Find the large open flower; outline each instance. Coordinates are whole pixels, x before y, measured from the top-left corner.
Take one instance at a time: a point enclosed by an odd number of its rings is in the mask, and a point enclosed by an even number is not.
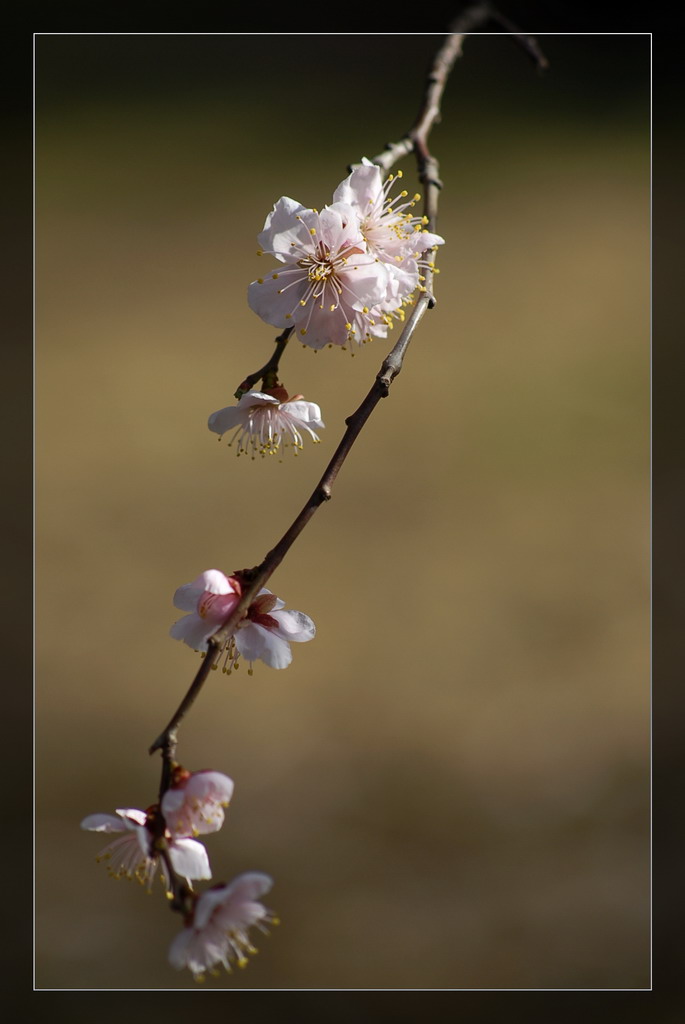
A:
[[[257,899],[272,887],[272,879],[265,874],[253,872],[241,875],[230,884],[215,887],[204,892],[197,899],[191,919],[173,941],[169,950],[169,962],[178,970],[188,967],[197,981],[202,981],[206,971],[214,972],[219,963],[229,972],[233,963],[243,967],[248,963],[246,954],[257,952],[249,938],[249,929],[254,926],[266,934],[265,923],[276,924],[277,920],[271,911],[264,907]]]
[[[348,204],[338,202],[326,207],[320,212],[307,208],[287,197],[281,197],[267,217],[264,230],[259,237],[260,251],[274,256],[282,265],[250,284],[248,291],[249,306],[267,323],[280,327],[293,326],[302,342],[316,349],[329,344],[342,345],[351,340],[362,341],[370,335],[368,331],[353,329],[372,308],[387,300],[390,283],[386,266],[368,252],[366,244],[360,232],[357,214]]]
[[[324,428],[319,405],[304,400],[302,394],[290,399],[285,388],[279,386],[265,392],[249,391],[242,395],[237,404],[217,411],[209,415],[208,428],[221,436],[231,430],[236,429],[229,445],[237,441],[236,454],[251,453],[253,458],[258,454],[263,456],[277,454],[282,442],[284,447],[291,445],[295,454],[302,449],[302,432],[308,433],[316,443],[319,439],[313,428]]]

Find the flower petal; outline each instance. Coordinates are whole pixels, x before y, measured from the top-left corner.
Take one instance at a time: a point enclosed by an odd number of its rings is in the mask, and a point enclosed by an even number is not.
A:
[[[172,865],[176,872],[188,879],[208,879],[212,877],[207,853],[205,847],[194,839],[186,838],[180,838],[173,841],[168,849]]]
[[[206,651],[208,637],[215,631],[216,626],[201,618],[196,614],[189,614],[176,621],[171,627],[169,632],[172,637],[182,641],[195,650]]]
[[[81,825],[81,829],[109,833],[124,832],[128,830],[120,817],[108,814],[92,814],[83,819]]]
[[[270,667],[280,669],[287,667],[293,659],[288,642],[257,623],[250,623],[237,631],[235,638],[236,648],[245,659],[250,662],[261,659]]]
[[[278,621],[278,629],[272,631],[277,635],[290,642],[305,642],[313,639],[317,630],[312,619],[304,613],[296,610],[275,610],[270,613],[271,617]]]

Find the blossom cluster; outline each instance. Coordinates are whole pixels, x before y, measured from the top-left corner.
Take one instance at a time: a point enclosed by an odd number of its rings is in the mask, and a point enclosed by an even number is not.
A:
[[[189,967],[197,981],[202,979],[206,970],[214,971],[218,963],[230,971],[231,963],[246,965],[245,953],[256,952],[247,935],[253,924],[265,932],[265,923],[278,923],[273,913],[256,900],[271,887],[272,881],[267,875],[256,873],[242,874],[229,885],[220,884],[199,895],[193,892],[192,881],[212,878],[206,848],[194,837],[218,831],[224,822],[224,808],[228,806],[234,790],[233,780],[221,773],[207,770],[191,773],[177,765],[173,770],[172,783],[159,802],[144,811],[131,808],[117,810],[115,814],[92,814],[80,822],[84,830],[123,834],[99,852],[97,860],[106,860],[111,877],[136,879],[151,891],[152,882],[158,871],[169,896],[174,897],[174,885],[167,868],[167,858],[173,872],[187,880],[185,926],[170,946],[169,961],[177,968]]]
[[[261,253],[271,255],[281,264],[251,283],[248,290],[249,307],[271,326],[294,328],[303,343],[317,350],[329,345],[363,344],[374,338],[384,338],[397,320],[403,321],[406,308],[414,303],[416,291],[425,290],[421,268],[432,265],[430,255],[445,239],[426,230],[427,220],[410,212],[420,196],[409,198],[406,189],[393,198],[388,194],[402,172],[392,175],[383,184],[380,167],[365,159],[334,191],[332,203],[319,212],[285,196],[276,202],[258,239]]]
[[[259,255],[271,255],[280,264],[248,286],[248,302],[252,310],[273,327],[292,328],[302,343],[316,350],[326,346],[357,347],[375,338],[385,338],[396,322],[405,320],[406,309],[414,304],[416,293],[425,290],[423,269],[435,267],[431,255],[445,239],[426,230],[427,218],[411,214],[420,196],[403,189],[393,197],[389,193],[402,176],[401,170],[383,182],[380,168],[365,158],[334,191],[332,203],[319,212],[283,195],[275,204],[259,237]],[[295,455],[301,450],[303,433],[318,441],[316,430],[324,427],[319,406],[300,395],[290,398],[284,386],[277,384],[243,392],[237,404],[212,412],[207,427],[221,437],[232,430],[230,445],[235,443],[237,455],[265,456],[279,453],[281,447],[291,446]]]

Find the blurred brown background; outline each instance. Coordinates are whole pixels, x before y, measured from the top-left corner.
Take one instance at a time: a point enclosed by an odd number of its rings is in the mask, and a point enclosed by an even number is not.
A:
[[[331,504],[320,510],[272,581],[274,591],[317,621],[317,640],[296,647],[290,669],[213,676],[181,731],[179,757],[187,767],[223,770],[237,785],[224,829],[206,841],[216,880],[259,869],[275,878],[268,902],[282,919],[247,970],[208,984],[215,988],[637,988],[649,985],[649,40],[643,36],[562,36],[540,39],[552,67],[541,79],[506,37],[468,39],[431,140],[443,180],[437,308],[424,319],[389,398],[377,409],[340,475]],[[109,878],[94,858],[104,839],[78,829],[85,814],[154,801],[160,762],[145,753],[191,682],[198,656],[168,637],[174,589],[210,566],[229,571],[259,562],[305,502],[388,348],[377,341],[358,354],[291,348],[281,366],[284,384],[321,404],[327,429],[297,460],[240,461],[205,428],[208,413],[230,403],[237,383],[270,355],[275,332],[249,312],[245,288],[264,266],[253,253],[265,216],[282,193],[318,208],[330,199],[348,164],[401,136],[413,120],[438,36],[43,36],[36,44],[37,532],[37,774],[36,983],[39,988],[194,988],[193,979],[166,964],[167,947],[181,925],[161,896]]]

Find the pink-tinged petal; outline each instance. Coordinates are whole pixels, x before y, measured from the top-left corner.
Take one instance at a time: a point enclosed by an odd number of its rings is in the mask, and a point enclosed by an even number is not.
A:
[[[273,631],[278,635],[291,642],[305,642],[313,639],[316,633],[316,627],[311,618],[304,613],[294,610],[283,610],[270,613],[278,623],[278,629]]]
[[[95,814],[85,817],[81,823],[81,829],[109,833],[125,832],[127,829],[123,821],[118,817],[108,814]]]
[[[173,788],[166,791],[161,801],[160,808],[163,816],[167,819],[173,814],[175,814],[182,808],[185,801],[185,787],[181,788]]]
[[[266,218],[264,229],[258,237],[258,242],[262,250],[276,254],[289,254],[292,250],[294,241],[296,247],[311,245],[311,239],[306,228],[297,218],[311,212],[301,204],[287,197],[281,197]]]
[[[208,857],[205,847],[195,840],[188,838],[177,838],[170,844],[169,851],[172,866],[177,873],[188,879],[211,879],[211,872]]]
[[[225,884],[214,887],[203,892],[196,903],[193,921],[194,928],[198,930],[204,929],[208,924],[212,916],[215,912],[231,894],[231,886]]]
[[[446,240],[439,235],[431,233],[427,231],[417,231],[410,238],[414,251],[423,252],[427,249],[444,244]]]
[[[290,415],[298,418],[303,423],[319,428],[326,428],[322,420],[320,407],[314,403],[302,400],[292,400],[282,404],[282,410]]]
[[[338,202],[324,208],[319,215],[317,224],[311,225],[318,230],[316,238],[324,241],[334,255],[347,248],[361,248],[365,253],[366,245],[361,234],[357,212],[352,206],[342,202]]]
[[[275,596],[275,602],[271,608],[277,610],[285,607],[285,602],[279,598]],[[271,591],[266,588],[261,588],[257,596],[267,595],[274,596]]]
[[[254,901],[271,889],[273,885],[273,879],[265,873],[257,872],[248,872],[239,876],[235,879],[226,887],[230,896],[241,902],[245,900]]]
[[[234,783],[232,779],[222,773],[210,770],[195,772],[187,782],[185,789],[188,796],[200,801],[211,800],[226,805],[230,802],[234,789]]]
[[[242,419],[242,415],[240,411],[236,406],[232,406],[216,411],[209,416],[208,423],[208,428],[217,434],[222,435],[228,431],[240,425]]]
[[[247,661],[252,662],[261,658],[264,647],[265,637],[268,633],[263,628],[251,622],[241,624],[235,635],[235,644],[238,651]]]
[[[168,958],[173,967],[180,970],[190,965],[189,959],[191,947],[194,935],[193,929],[186,928],[174,938],[169,949]],[[195,973],[200,973],[201,967],[197,969],[194,964],[190,969]]]
[[[213,594],[224,595],[238,592],[238,588],[235,581],[229,578],[222,572],[218,570],[213,569],[203,572],[198,578],[197,583],[201,582],[203,586],[203,590]]]
[[[265,907],[256,900],[272,888],[272,878],[264,874],[253,872],[240,876],[226,888],[223,902],[215,912],[214,919],[221,928],[243,934],[248,928],[269,915]]]
[[[175,639],[183,641],[193,649],[200,651],[207,651],[207,639],[216,629],[215,625],[201,618],[196,614],[190,614],[176,621],[170,628],[170,635]]]
[[[261,634],[257,640],[251,637],[241,645],[238,641],[242,639],[240,632],[236,638],[236,646],[246,660],[253,661],[259,658],[270,667],[277,669],[284,669],[292,662],[292,654],[288,642],[282,638],[274,631],[268,630],[259,624],[253,623],[248,631]],[[259,650],[258,654],[254,655],[248,652]]]
[[[343,202],[357,208],[361,216],[365,215],[370,205],[374,203],[382,191],[381,169],[376,165],[368,163],[363,166],[355,169],[336,189],[333,196],[334,202]]]
[[[340,278],[343,285],[343,297],[345,301],[351,308],[360,310],[366,307],[372,307],[386,298],[390,281],[386,265],[368,257],[351,257],[348,264],[340,274]]]
[[[307,313],[307,308],[300,305],[309,283],[306,271],[301,268],[291,271],[270,270],[267,276],[250,284],[248,288],[248,306],[262,319],[273,326],[283,327],[297,324]],[[279,275],[276,279],[273,274]]]
[[[147,820],[147,815],[145,811],[133,808],[125,808],[123,809],[116,809],[116,813],[124,819],[124,823],[127,828],[134,828],[138,826],[144,826]]]
[[[256,405],[272,405],[277,406],[279,403],[277,397],[260,392],[254,391],[250,391],[242,395],[238,402],[237,407],[244,410]]]
[[[180,610],[188,612],[196,611],[197,603],[204,592],[204,587],[198,579],[192,583],[185,584],[179,587],[175,592],[173,600],[174,606]]]

